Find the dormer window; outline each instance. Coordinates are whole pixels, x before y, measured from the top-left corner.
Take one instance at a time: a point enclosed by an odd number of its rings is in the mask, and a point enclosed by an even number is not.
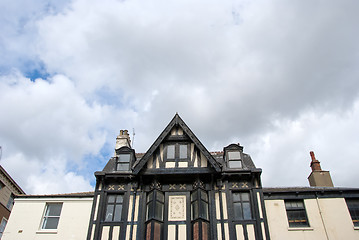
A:
[[[120,154],[118,155],[117,164],[117,169],[115,170],[120,171],[129,171],[130,162],[131,158],[131,154],[129,153],[122,153],[124,154]]]
[[[241,155],[239,151],[230,151],[226,154],[228,154],[228,164],[229,168],[242,168],[242,164]]]
[[[116,157],[115,155],[116,160],[115,171],[120,171],[129,172],[131,169],[133,162],[136,161],[135,152],[134,150],[126,146],[124,146],[120,148],[115,150]]]

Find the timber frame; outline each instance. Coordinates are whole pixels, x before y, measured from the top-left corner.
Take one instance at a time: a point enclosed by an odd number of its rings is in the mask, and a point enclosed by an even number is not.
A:
[[[243,168],[239,169],[232,169],[228,167],[225,156],[228,150],[239,148],[243,152],[243,147],[236,144],[232,144],[224,148],[223,152],[210,153],[199,140],[177,113],[152,145],[142,157],[137,159],[135,150],[128,147],[120,148],[116,155],[123,151],[131,154],[131,166],[129,171],[117,171],[116,166],[116,156],[111,158],[103,170],[95,173],[96,179],[96,186],[93,205],[89,225],[87,240],[108,239],[125,240],[146,239],[150,240],[158,239],[162,240],[173,239],[235,239],[242,234],[242,239],[250,239],[253,235],[257,239],[270,239],[266,217],[263,192],[260,177],[262,170],[256,167],[248,154],[241,152]],[[244,192],[249,193],[251,217],[250,219],[234,219],[233,193]],[[106,222],[104,217],[109,211],[106,207],[108,196],[112,194],[119,194],[123,196],[123,208],[121,214],[121,221],[113,222]],[[167,145],[174,143],[186,144],[184,154],[187,150],[189,160],[174,164],[166,164]],[[194,201],[191,194],[196,191],[203,191],[208,197],[201,206],[208,206],[208,220],[200,216],[193,218],[195,211],[204,211],[192,209]],[[149,204],[152,200],[150,193],[156,191],[160,191],[164,197],[163,201],[164,205],[161,209],[161,201],[150,211],[154,214],[149,214]]]

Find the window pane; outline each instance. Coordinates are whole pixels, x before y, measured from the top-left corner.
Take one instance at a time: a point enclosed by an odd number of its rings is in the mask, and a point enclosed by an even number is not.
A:
[[[118,204],[117,206],[116,204],[114,216],[114,221],[121,221],[122,205],[123,204]]]
[[[208,220],[208,203],[203,201],[201,201],[200,212],[200,216],[205,219]]]
[[[123,171],[129,170],[129,164],[127,163],[118,163],[117,166],[117,170],[125,170]]]
[[[228,152],[228,159],[230,160],[237,159],[241,159],[240,152],[238,151],[231,151],[233,152]]]
[[[105,221],[112,221],[113,217],[114,206],[112,205],[108,205],[106,210]]]
[[[117,195],[116,199],[116,203],[122,203],[123,201],[123,195]]]
[[[249,201],[249,193],[241,193],[242,201]]]
[[[60,216],[62,205],[63,204],[49,204],[47,205],[47,209],[45,215],[46,216]]]
[[[153,214],[153,202],[152,202],[148,204],[147,205],[147,219],[146,220],[150,219],[154,217]]]
[[[149,202],[153,200],[153,192],[150,192],[147,197],[147,202]]]
[[[163,218],[163,204],[159,202],[156,202],[155,217],[157,220],[161,220],[162,222]]]
[[[187,152],[187,145],[179,145],[180,147],[180,158],[182,159],[186,159],[188,157]]]
[[[191,206],[192,216],[192,220],[197,219],[198,217],[198,202],[196,201],[192,203]]]
[[[11,194],[7,204],[7,207],[10,211],[12,209],[14,202],[14,196],[15,195]]]
[[[130,162],[130,154],[120,154],[119,157],[118,161],[121,162],[128,162],[126,163]]]
[[[251,215],[251,211],[249,202],[244,202],[243,205],[243,218],[246,219],[252,219]]]
[[[175,146],[173,145],[168,145],[167,148],[167,159],[174,159],[175,157]]]
[[[45,217],[44,222],[42,228],[43,229],[57,229],[58,224],[59,220],[59,217]]]
[[[232,168],[242,168],[242,164],[241,160],[232,160],[230,161],[229,162],[229,167]]]
[[[234,202],[241,201],[240,197],[240,193],[233,193],[233,200]]]
[[[157,199],[158,200],[162,202],[164,202],[164,194],[161,192],[157,191],[156,193]]]
[[[203,190],[201,190],[201,199],[207,202],[208,202],[208,196],[207,192],[206,192]]]
[[[197,200],[198,191],[197,193],[197,191],[193,191],[195,192],[191,193],[191,201],[193,201]]]
[[[241,219],[239,220],[243,219],[243,215],[241,203],[235,203],[233,204],[234,206],[234,213],[235,219]]]
[[[108,203],[115,203],[115,200],[116,196],[114,195],[109,195],[108,198]]]

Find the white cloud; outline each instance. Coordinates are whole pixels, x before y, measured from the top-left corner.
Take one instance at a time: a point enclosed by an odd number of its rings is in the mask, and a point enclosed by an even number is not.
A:
[[[263,185],[268,186],[308,186],[307,178],[311,172],[310,163],[311,159],[309,153],[310,151],[314,151],[317,159],[321,162],[322,169],[330,172],[335,186],[356,187],[359,180],[355,164],[356,160],[356,152],[359,147],[359,141],[356,135],[359,131],[358,123],[359,119],[359,99],[357,99],[353,107],[341,114],[316,112],[314,109],[301,113],[299,117],[294,120],[274,120],[274,127],[260,138],[250,144],[246,150],[250,152],[257,166],[263,168]]]
[[[331,129],[343,134],[339,145],[347,153],[346,158],[354,159],[356,142],[351,136],[357,116],[359,46],[357,26],[359,5],[357,1],[338,2],[334,1],[317,1],[310,4],[302,1],[197,1],[124,1],[106,0],[101,2],[77,0],[57,5],[50,5],[45,1],[36,1],[29,12],[13,7],[0,24],[9,30],[0,49],[7,58],[0,63],[7,73],[0,78],[0,110],[7,113],[0,120],[1,141],[9,156],[29,156],[33,162],[44,164],[61,159],[66,162],[62,177],[74,170],[67,167],[75,163],[79,169],[87,154],[97,155],[101,148],[114,144],[116,133],[121,129],[136,130],[135,148],[137,152],[145,152],[177,111],[210,150],[220,150],[231,142],[242,142],[259,167],[263,167],[265,184],[279,184],[289,177],[288,184],[304,184],[303,178],[285,174],[276,181],[272,176],[279,167],[277,162],[284,156],[296,164],[300,161],[308,162],[308,150],[315,150],[325,169],[332,170],[332,175],[341,174],[344,168],[337,168],[334,173],[325,153],[333,154],[332,142],[339,134],[333,135]],[[50,76],[48,81],[39,79],[32,83],[20,73],[11,73],[11,68],[20,69],[19,59],[27,59],[35,65],[41,63]],[[345,174],[346,180],[340,180],[339,184],[350,185],[354,178],[352,174]],[[300,170],[308,172],[310,168],[306,165]]]

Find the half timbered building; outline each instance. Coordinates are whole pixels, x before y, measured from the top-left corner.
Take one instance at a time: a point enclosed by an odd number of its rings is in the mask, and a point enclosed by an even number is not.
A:
[[[238,234],[246,238],[269,239],[268,228],[265,215],[263,195],[260,177],[262,170],[255,166],[250,156],[243,152],[243,147],[238,144],[232,144],[224,148],[224,151],[217,154],[211,154],[199,140],[177,113],[164,130],[149,149],[141,158],[137,158],[135,150],[131,148],[130,141],[127,131],[121,131],[116,143],[115,156],[111,158],[103,170],[95,173],[97,182],[94,196],[94,200],[87,240],[98,239],[127,239],[165,240],[196,239],[204,240],[211,239],[234,239]]]

